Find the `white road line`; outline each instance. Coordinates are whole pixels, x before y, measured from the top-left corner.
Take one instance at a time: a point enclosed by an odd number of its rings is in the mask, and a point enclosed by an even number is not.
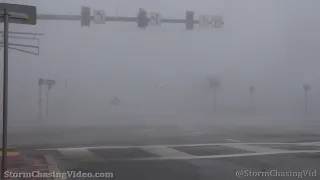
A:
[[[200,135],[204,135],[206,133],[200,132],[198,132],[195,134],[199,136]]]
[[[38,149],[35,150],[39,150],[43,151],[50,150],[60,150],[58,151],[65,150],[78,150],[97,149],[121,149],[140,148],[146,148],[151,147],[155,148],[168,147],[187,147],[206,146],[220,146],[236,144],[239,145],[241,144],[246,145],[301,145],[311,143],[311,142],[305,143],[283,143],[275,142],[277,143],[267,142],[263,143],[214,143],[194,144],[181,144],[155,145],[151,145],[131,146],[104,146],[80,147],[76,147],[58,148]],[[320,143],[320,142],[313,142],[314,143]]]
[[[320,146],[320,142],[306,142],[304,143],[297,143],[297,145],[303,145],[310,146],[308,145],[316,146]]]
[[[186,127],[180,127],[185,130],[184,136],[200,136],[205,134],[205,133],[198,131],[197,132],[194,128]]]
[[[94,154],[95,153],[93,153],[86,149],[57,149],[63,156],[68,158],[71,159],[94,159],[96,158]]]
[[[162,157],[171,157],[180,156],[178,157],[187,156],[193,156],[184,152],[179,151],[171,148],[163,147],[156,148],[152,147],[143,147],[145,148],[141,148],[144,150],[153,154],[154,154],[158,155]]]
[[[108,160],[117,161],[145,161],[164,160],[184,160],[203,159],[208,159],[227,158],[239,157],[258,156],[269,155],[286,154],[290,154],[309,153],[320,153],[320,150],[300,150],[298,151],[278,151],[270,152],[250,153],[236,154],[218,155],[198,156],[186,156],[166,157],[160,157],[140,158],[129,158],[125,159],[123,158],[105,159],[101,159],[97,161],[104,161]]]
[[[233,142],[241,142],[239,140],[229,139],[225,139],[225,140]]]
[[[201,132],[193,132],[191,133],[185,133],[184,136],[200,136],[205,134]]]
[[[243,144],[228,144],[226,145],[222,145],[224,146],[233,148],[242,150],[254,152],[258,153],[269,152],[277,151],[278,152],[283,150],[273,149],[267,148],[259,146],[254,146]]]

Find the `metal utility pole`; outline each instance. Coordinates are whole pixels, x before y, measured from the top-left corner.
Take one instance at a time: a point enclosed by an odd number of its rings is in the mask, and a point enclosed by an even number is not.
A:
[[[46,116],[50,115],[49,114],[49,87],[46,92]]]
[[[67,120],[68,118],[67,119],[68,115],[67,114],[68,110],[68,99],[69,101],[68,92],[68,81],[66,78],[65,83],[65,87],[64,96],[63,105],[64,115]]]
[[[253,111],[255,108],[255,87],[254,86],[250,86],[250,97],[249,104],[250,102],[249,109],[250,107]]]
[[[1,178],[4,179],[4,174],[6,170],[7,150],[7,128],[8,108],[8,44],[9,16],[7,9],[8,8],[4,8],[3,12],[4,24],[4,35],[3,33],[4,41],[4,53],[3,59],[4,63],[3,70],[4,71],[3,78],[3,115],[2,144],[2,153],[1,172]]]
[[[9,36],[9,23],[25,24],[34,25],[36,24],[36,19],[37,15],[36,11],[36,7],[32,6],[23,5],[15,4],[0,3],[0,21],[4,23],[3,40],[4,38],[3,45],[4,49],[3,60],[4,64],[3,69],[3,115],[2,147],[2,151],[1,174],[1,179],[5,178],[6,165],[7,159],[7,135],[8,113],[8,54],[9,44],[8,40]]]
[[[51,80],[45,79],[40,78],[39,81],[39,120],[41,121],[43,120],[42,113],[42,85],[47,85],[48,87],[47,91],[46,92],[46,116],[50,115],[49,114],[49,91],[55,83],[55,80]]]
[[[217,112],[217,88],[214,88],[213,92],[214,90],[214,112]]]
[[[47,91],[46,96],[46,115],[49,116],[49,91],[52,87],[52,85],[54,84],[50,83],[49,82]]]
[[[39,91],[39,121],[42,121],[43,117],[42,119],[42,87],[41,89],[42,85],[41,87],[42,83],[42,79],[39,79],[39,85],[38,83]]]
[[[307,91],[305,91],[305,99],[304,97],[305,101],[305,114],[309,113],[308,112],[308,104]]]
[[[214,104],[214,112],[217,112],[217,92],[218,88],[220,85],[220,80],[215,78],[209,78],[210,85],[213,89],[213,94],[214,98],[213,96],[214,100],[213,98]]]
[[[306,84],[303,86],[304,90],[304,102],[305,100],[304,105],[304,112],[307,116],[308,112],[308,91],[312,88],[307,84]]]

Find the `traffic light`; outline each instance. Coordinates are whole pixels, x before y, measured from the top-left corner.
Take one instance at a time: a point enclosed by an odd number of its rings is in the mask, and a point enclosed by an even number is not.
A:
[[[81,26],[90,26],[91,17],[90,14],[90,7],[87,7],[83,6],[81,10]]]
[[[194,26],[194,12],[192,11],[187,11],[186,14],[186,29],[189,30],[193,30]]]
[[[147,13],[144,9],[140,8],[139,11],[137,18],[137,24],[139,28],[144,28],[144,29],[148,26],[149,18],[147,17]]]

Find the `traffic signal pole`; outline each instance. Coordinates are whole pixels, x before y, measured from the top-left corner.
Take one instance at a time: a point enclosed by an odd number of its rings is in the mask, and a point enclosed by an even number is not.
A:
[[[1,175],[1,179],[4,180],[5,178],[5,174],[7,162],[7,137],[8,115],[8,64],[9,34],[9,23],[21,24],[36,25],[36,17],[37,15],[35,6],[32,6],[16,4],[0,3],[0,9],[1,13],[0,21],[4,23],[3,38],[3,45],[4,49],[3,58],[3,98],[2,131],[2,142]]]
[[[1,179],[4,179],[4,173],[6,170],[7,150],[7,127],[8,107],[8,43],[8,32],[9,26],[8,28],[9,22],[9,16],[8,12],[6,8],[5,7],[3,11],[4,25],[4,35],[3,33],[4,39],[4,51],[3,55],[4,55],[3,59],[4,63],[3,70],[4,71],[3,76],[3,115],[2,134],[2,152],[1,171]]]

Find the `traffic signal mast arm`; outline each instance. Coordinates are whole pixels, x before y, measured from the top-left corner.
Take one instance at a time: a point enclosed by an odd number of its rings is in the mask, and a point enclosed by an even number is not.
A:
[[[194,11],[186,11],[185,18],[161,18],[161,14],[157,12],[151,12],[149,13],[144,9],[140,7],[137,16],[130,17],[120,16],[106,16],[105,10],[94,10],[92,14],[91,8],[86,6],[82,6],[80,15],[66,15],[44,14],[37,14],[37,20],[53,20],[57,21],[61,20],[68,21],[80,21],[82,26],[90,27],[91,22],[94,22],[96,24],[104,24],[107,22],[136,22],[138,27],[144,29],[149,26],[159,26],[163,23],[184,24],[187,30],[193,30],[195,24],[199,24],[199,27],[202,28],[207,27],[218,28],[222,27],[224,23],[222,16],[200,15],[199,20],[195,20],[195,15]]]
[[[82,17],[79,15],[63,15],[45,14],[38,14],[37,16],[37,20],[57,20],[76,21],[80,21]],[[107,21],[114,22],[137,22],[137,17],[126,17],[112,16],[108,16],[104,19]],[[188,22],[184,19],[161,19],[161,22],[164,23],[185,23]],[[194,24],[199,24],[199,20],[194,20]],[[90,19],[93,20],[93,16],[90,16]]]

